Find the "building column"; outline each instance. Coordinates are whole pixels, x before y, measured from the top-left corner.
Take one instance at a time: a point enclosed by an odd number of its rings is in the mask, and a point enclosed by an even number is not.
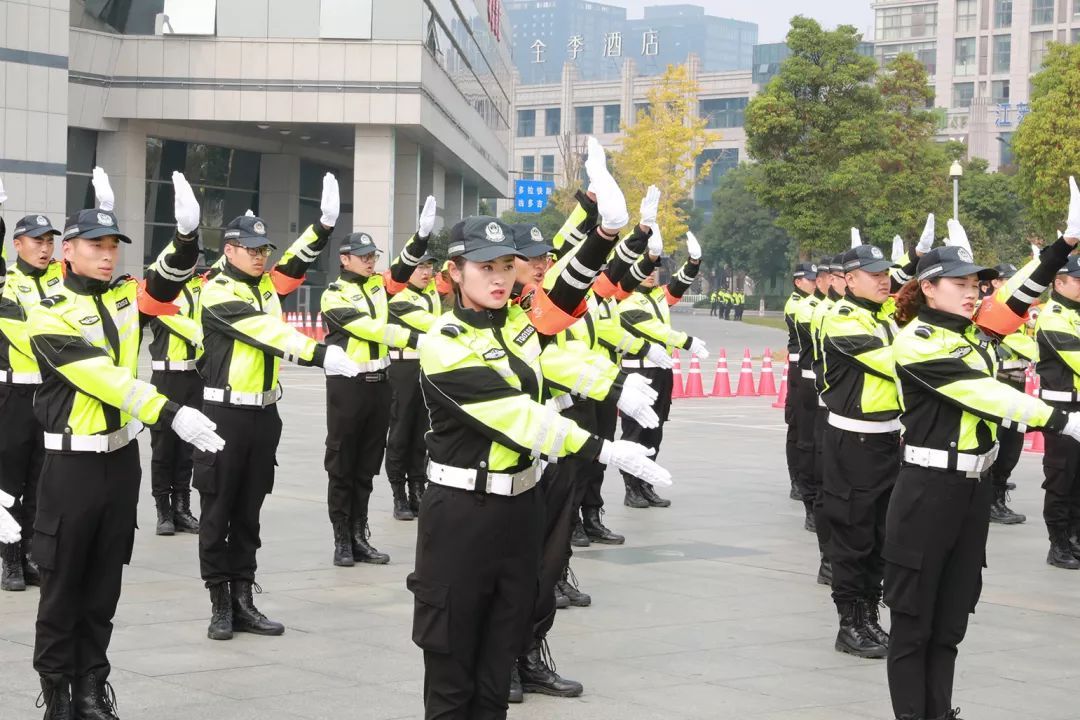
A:
[[[264,220],[272,237],[278,240],[274,243],[283,251],[302,230],[299,226],[299,205],[300,159],[297,155],[279,154],[262,154],[260,162],[259,195],[259,208],[258,215]],[[228,223],[233,218],[224,218]]]
[[[115,212],[119,228],[133,242],[122,250],[117,274],[129,274],[141,278],[145,265],[146,147],[146,133],[136,122],[124,121],[117,132],[99,132],[97,146],[97,164],[108,173],[115,197]]]
[[[479,214],[479,194],[477,186],[465,183],[462,189],[462,214],[463,218]]]
[[[421,196],[420,183],[420,166],[421,152],[419,144],[400,138],[396,141],[395,158],[394,186],[392,195],[393,207],[394,231],[392,249],[387,255],[386,262],[389,263],[416,231],[419,209],[427,194]]]
[[[622,68],[621,82],[622,86],[621,101],[621,119],[623,124],[627,127],[631,127],[635,124],[636,118],[636,114],[634,106],[634,84],[636,68],[634,61],[628,57],[623,63]]]
[[[445,194],[444,209],[443,213],[446,226],[452,226],[463,219],[463,177],[458,174],[448,173],[445,177]]]
[[[392,237],[394,228],[395,156],[396,135],[393,127],[382,125],[356,125],[354,131],[353,230],[369,232],[383,253],[379,264],[386,265],[392,251]]]

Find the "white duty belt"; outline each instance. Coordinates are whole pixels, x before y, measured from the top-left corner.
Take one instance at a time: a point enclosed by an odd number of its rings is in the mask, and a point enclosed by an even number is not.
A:
[[[388,356],[379,359],[366,362],[360,362],[356,363],[360,369],[360,373],[374,373],[385,369],[389,367],[391,363],[391,358]]]
[[[956,452],[906,445],[904,449],[904,461],[910,464],[924,467],[963,472],[973,475],[981,474],[993,464],[998,454],[999,447],[996,443],[993,448],[986,453],[980,455]]]
[[[390,357],[395,360],[419,360],[419,354],[417,350],[407,349],[390,349]]]
[[[129,423],[122,428],[109,434],[87,435],[75,435],[67,433],[44,433],[44,446],[46,450],[59,451],[102,453],[111,453],[124,447],[132,441],[141,432],[144,427],[143,423],[136,419],[132,419]]]
[[[41,384],[42,378],[40,373],[19,373],[9,370],[0,371],[0,384],[17,385],[34,385]]]
[[[816,380],[816,375],[812,369],[801,369],[800,372],[802,378],[813,380]]]
[[[229,389],[211,388],[204,388],[203,395],[205,400],[212,402],[228,405],[248,407],[266,407],[275,403],[282,397],[280,385],[272,390],[260,393],[252,393],[236,392]]]
[[[793,362],[796,363],[799,361],[800,355],[799,353],[788,353],[788,359],[789,363]]]
[[[1080,393],[1073,391],[1057,391],[1040,389],[1037,394],[1041,399],[1056,402],[1080,402]]]
[[[429,461],[428,470],[428,480],[433,483],[462,490],[510,497],[520,495],[535,487],[539,478],[538,468],[535,464],[524,470],[514,474],[500,473],[487,473],[482,470],[460,468]],[[483,487],[478,489],[477,485],[483,477]]]
[[[621,361],[621,367],[629,369],[661,368],[661,366],[647,358],[635,359],[626,358]]]
[[[830,412],[828,418],[829,424],[839,429],[852,432],[867,434],[881,434],[901,431],[901,424],[898,418],[887,421],[868,421],[849,418]]]
[[[175,371],[175,372],[196,370],[197,364],[197,360],[153,360],[151,363],[151,369],[155,371]]]

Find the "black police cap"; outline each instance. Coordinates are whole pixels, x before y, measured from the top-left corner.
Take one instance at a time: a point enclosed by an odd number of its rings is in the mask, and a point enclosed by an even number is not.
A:
[[[975,264],[970,252],[965,248],[957,246],[943,246],[931,250],[921,257],[916,268],[916,276],[919,281],[935,279],[941,277],[962,277],[975,274],[979,280],[991,280],[998,277],[998,272],[992,268],[988,268]]]
[[[13,238],[26,237],[35,238],[46,234],[57,235],[61,235],[60,231],[55,229],[45,215],[29,215],[20,219],[15,226],[13,232]]]
[[[363,232],[355,232],[346,236],[339,250],[340,254],[345,255],[366,256],[380,251],[370,234]]]
[[[528,258],[540,257],[554,252],[553,246],[544,241],[542,231],[535,225],[528,222],[511,225],[517,250],[524,256]]]
[[[268,237],[268,230],[264,221],[259,217],[252,215],[244,215],[234,219],[226,226],[223,239],[226,244],[236,245],[247,248],[258,248],[266,246],[275,247]]]
[[[1075,277],[1080,277],[1080,256],[1076,255],[1070,255],[1067,262],[1058,272],[1057,275],[1067,275]]]
[[[813,263],[800,263],[795,266],[793,273],[793,278],[803,278],[809,280],[816,279],[818,272],[818,267]]]
[[[130,238],[120,232],[115,214],[111,211],[107,211],[99,209],[85,209],[66,219],[63,240],[71,240],[76,238],[93,239],[109,236],[116,236],[120,241],[131,244]]]
[[[472,216],[454,225],[451,230],[448,248],[448,257],[462,257],[468,261],[483,262],[510,255],[527,257],[516,248],[513,230],[510,226],[491,216]]]
[[[856,270],[862,270],[873,273],[885,271],[896,266],[891,260],[887,259],[881,249],[872,245],[862,245],[851,249],[842,254],[842,271],[846,273]]]

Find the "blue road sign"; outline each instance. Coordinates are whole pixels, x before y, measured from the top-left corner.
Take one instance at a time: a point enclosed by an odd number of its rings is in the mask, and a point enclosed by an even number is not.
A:
[[[522,180],[515,180],[515,211],[523,213],[540,213],[547,205],[554,190],[554,182],[550,181]]]

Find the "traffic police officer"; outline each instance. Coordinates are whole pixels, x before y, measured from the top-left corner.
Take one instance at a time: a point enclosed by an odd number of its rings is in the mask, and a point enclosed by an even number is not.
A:
[[[818,267],[812,263],[798,263],[793,272],[793,291],[785,303],[784,316],[788,332],[787,350],[788,354],[788,390],[785,400],[785,421],[787,425],[786,444],[785,449],[790,482],[790,498],[800,502],[802,498],[797,480],[799,464],[798,436],[797,389],[801,375],[799,367],[800,355],[800,346],[796,315],[799,304],[814,293]]]
[[[62,279],[62,264],[53,258],[55,236],[60,234],[42,214],[22,218],[14,227],[13,242],[17,254],[14,263],[7,269],[0,312],[0,425],[4,430],[0,435],[0,488],[15,498],[12,514],[22,527],[22,542],[0,546],[3,562],[0,589],[12,591],[24,590],[26,585],[40,585],[39,571],[30,556],[36,506],[37,484],[44,458],[41,427],[33,413],[33,397],[41,382],[40,370],[29,343],[27,312],[60,286]]]
[[[33,665],[39,673],[47,718],[79,717],[88,720],[116,720],[107,653],[120,592],[123,566],[131,560],[141,471],[136,436],[145,425],[170,424],[182,438],[211,454],[224,447],[211,421],[194,408],[177,405],[136,375],[141,336],[140,323],[150,316],[176,310],[170,303],[195,268],[199,238],[177,234],[140,283],[128,276],[112,279],[121,242],[131,242],[121,233],[112,210],[114,196],[103,171],[95,167],[94,182],[99,208],[78,212],[67,220],[63,236],[64,279],[29,314],[30,339],[44,377],[34,399],[34,414],[43,422],[46,456],[39,483],[33,554],[42,572]],[[190,187],[179,173],[174,173],[178,227],[197,225],[199,209]]]

